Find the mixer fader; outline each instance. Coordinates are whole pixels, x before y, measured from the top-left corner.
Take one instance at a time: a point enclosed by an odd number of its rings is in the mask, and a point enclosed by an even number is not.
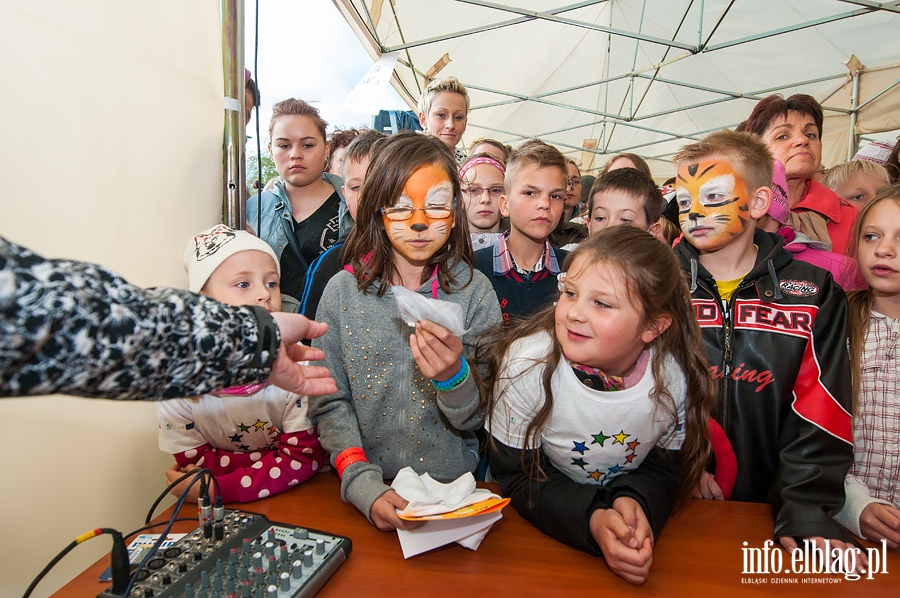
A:
[[[129,596],[133,598],[165,598],[174,597],[197,598],[268,598],[307,597],[315,594],[347,558],[351,550],[351,541],[347,538],[288,524],[270,522],[264,515],[228,509],[221,521],[204,528],[199,527],[153,557],[140,572]],[[122,598],[108,590],[100,594],[100,598]]]

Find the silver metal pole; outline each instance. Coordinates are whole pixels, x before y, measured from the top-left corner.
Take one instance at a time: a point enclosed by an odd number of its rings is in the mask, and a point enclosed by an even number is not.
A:
[[[860,73],[860,69],[854,69],[852,73],[853,81],[851,99],[851,107],[849,123],[848,138],[848,149],[846,161],[850,161],[856,153],[859,140],[855,130],[858,116]]]
[[[226,225],[242,230],[246,227],[244,203],[246,193],[245,168],[245,152],[246,136],[244,110],[245,87],[244,72],[244,0],[221,0],[222,49],[224,82],[224,128],[223,151],[224,192],[223,199],[223,221]]]

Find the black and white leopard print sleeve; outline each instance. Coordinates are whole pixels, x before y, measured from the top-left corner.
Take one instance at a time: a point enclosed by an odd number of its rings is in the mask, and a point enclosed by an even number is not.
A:
[[[267,379],[280,341],[277,329],[271,317],[260,307],[231,307],[189,292],[163,288],[144,290],[131,285],[107,269],[94,265],[64,260],[49,260],[0,237],[0,396],[46,395],[54,393],[122,399],[159,399],[189,396]]]

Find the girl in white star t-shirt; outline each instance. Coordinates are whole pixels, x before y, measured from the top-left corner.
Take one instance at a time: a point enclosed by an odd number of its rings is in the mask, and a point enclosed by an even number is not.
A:
[[[673,252],[650,234],[634,227],[616,226],[591,236],[570,254],[560,278],[558,303],[515,328],[491,349],[490,362],[494,388],[488,400],[489,470],[520,514],[549,535],[586,552],[603,555],[610,569],[631,583],[643,583],[649,574],[654,543],[672,507],[697,484],[709,453],[706,436],[707,420],[715,395],[700,349],[700,337],[689,295]]]

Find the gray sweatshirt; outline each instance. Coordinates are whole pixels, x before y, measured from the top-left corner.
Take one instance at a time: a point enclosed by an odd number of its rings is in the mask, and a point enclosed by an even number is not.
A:
[[[412,355],[409,338],[414,330],[401,319],[396,301],[390,289],[379,298],[374,284],[365,296],[357,289],[355,275],[343,270],[330,280],[323,293],[315,319],[329,324],[327,333],[312,343],[325,351],[325,363],[337,382],[338,392],[331,395],[309,398],[309,415],[318,432],[321,444],[331,455],[332,463],[341,452],[350,447],[362,447],[369,462],[355,462],[343,470],[341,490],[343,500],[351,502],[371,521],[370,511],[375,500],[390,488],[383,481],[394,478],[400,469],[410,465],[418,474],[427,472],[437,481],[448,482],[477,467],[479,446],[473,432],[482,425],[484,415],[479,406],[479,393],[471,375],[450,391],[437,391],[431,381],[423,376]],[[476,367],[474,342],[480,335],[501,323],[501,312],[491,284],[483,274],[474,269],[469,285],[459,288],[469,280],[468,266],[463,262],[452,271],[458,283],[450,295],[439,289],[437,298],[460,304],[468,332],[462,338],[465,356],[471,367]],[[417,291],[430,298],[433,286],[428,282]]]

